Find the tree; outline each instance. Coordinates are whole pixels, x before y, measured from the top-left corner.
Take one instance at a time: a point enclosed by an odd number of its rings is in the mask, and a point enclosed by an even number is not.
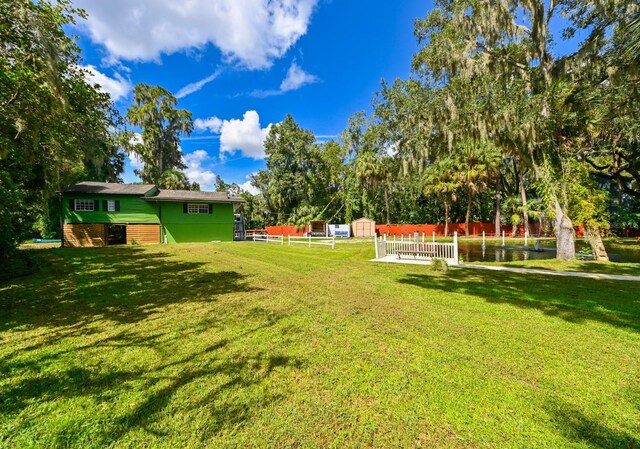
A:
[[[161,177],[165,171],[174,169],[183,170],[186,166],[183,161],[183,154],[180,148],[180,134],[190,135],[193,129],[192,115],[189,111],[175,108],[177,100],[170,92],[159,86],[151,86],[144,83],[140,83],[135,86],[133,101],[126,114],[126,118],[131,124],[142,128],[142,142],[130,146],[128,151],[135,151],[139,156],[144,164],[144,168],[134,171],[146,183],[158,183]]]
[[[190,183],[188,179],[184,173],[177,169],[170,169],[164,171],[156,183],[159,189],[180,190],[188,190],[199,191],[201,186],[196,182]]]
[[[458,145],[454,154],[454,163],[461,176],[463,182],[467,190],[467,204],[465,218],[465,235],[469,236],[469,224],[474,195],[488,188],[491,182],[496,176],[501,159],[500,154],[496,147],[489,141],[466,140]]]
[[[443,203],[445,214],[445,235],[448,235],[448,225],[450,221],[450,212],[451,206],[457,199],[457,191],[463,184],[464,177],[457,169],[455,161],[451,158],[442,158],[433,163],[425,170],[424,181],[424,191],[425,195],[434,195]]]
[[[118,152],[113,149],[110,130],[119,125],[119,117],[108,96],[86,82],[86,74],[80,66],[80,50],[74,39],[66,34],[64,28],[79,18],[84,18],[84,12],[72,7],[69,1],[61,0],[54,3],[43,1],[14,0],[0,4],[0,190],[10,193],[11,201],[2,203],[0,213],[1,257],[6,257],[19,241],[32,233],[36,222],[49,221],[46,227],[53,228],[49,211],[55,191],[91,175],[117,178],[121,171],[118,161]]]
[[[542,0],[494,2],[446,0],[439,3],[439,7],[422,20],[416,22],[415,32],[422,46],[414,58],[413,68],[431,88],[442,93],[443,102],[449,109],[443,124],[437,124],[441,134],[460,132],[464,134],[486,134],[487,130],[495,142],[517,156],[532,169],[554,222],[558,258],[571,259],[575,254],[574,228],[569,215],[568,190],[570,179],[566,174],[566,166],[577,157],[577,141],[564,125],[565,112],[572,107],[572,69],[590,64],[589,57],[599,54],[607,43],[607,37],[616,23],[623,23],[633,9],[630,2],[546,2]],[[590,30],[590,35],[575,56],[561,60],[554,59],[551,49],[554,40],[548,25],[559,11],[571,22],[566,34],[578,28]],[[469,98],[458,94],[465,91],[473,93],[472,97],[480,108],[468,111]],[[468,118],[467,127],[455,126]]]

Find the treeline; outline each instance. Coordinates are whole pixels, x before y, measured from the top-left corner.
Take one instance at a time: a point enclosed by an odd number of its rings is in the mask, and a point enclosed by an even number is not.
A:
[[[490,221],[528,226],[529,221],[545,222],[557,238],[558,258],[575,257],[574,225],[582,225],[597,259],[608,259],[601,239],[613,222],[621,231],[638,226],[640,189],[640,103],[638,96],[640,68],[640,39],[639,8],[636,2],[486,2],[443,0],[427,17],[414,22],[419,48],[412,61],[412,77],[385,84],[374,99],[372,115],[355,114],[337,142],[316,144],[310,132],[301,129],[290,117],[272,129],[266,144],[267,168],[251,179],[261,193],[250,204],[250,220],[257,224],[303,224],[312,217],[345,222],[364,214],[380,222],[411,223],[462,221]],[[579,32],[588,35],[574,54],[556,58],[551,49],[558,41],[548,26],[560,14],[567,20],[564,38]]]

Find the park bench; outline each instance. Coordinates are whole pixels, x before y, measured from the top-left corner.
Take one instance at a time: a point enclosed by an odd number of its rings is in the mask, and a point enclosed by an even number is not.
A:
[[[437,254],[435,250],[429,250],[422,248],[415,249],[408,249],[398,250],[396,253],[398,259],[401,259],[401,255],[411,255],[415,258],[420,255],[421,256],[433,257]]]

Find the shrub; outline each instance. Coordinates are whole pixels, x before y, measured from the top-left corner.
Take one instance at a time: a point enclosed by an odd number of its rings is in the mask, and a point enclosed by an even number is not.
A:
[[[432,262],[431,267],[432,271],[440,271],[444,273],[448,272],[448,265],[446,261],[446,260],[440,258],[436,258],[432,260]]]

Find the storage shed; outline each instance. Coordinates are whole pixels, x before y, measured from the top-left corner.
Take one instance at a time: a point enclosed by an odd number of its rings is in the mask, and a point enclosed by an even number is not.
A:
[[[351,224],[353,237],[374,237],[376,234],[376,225],[375,221],[365,217],[355,220]]]

